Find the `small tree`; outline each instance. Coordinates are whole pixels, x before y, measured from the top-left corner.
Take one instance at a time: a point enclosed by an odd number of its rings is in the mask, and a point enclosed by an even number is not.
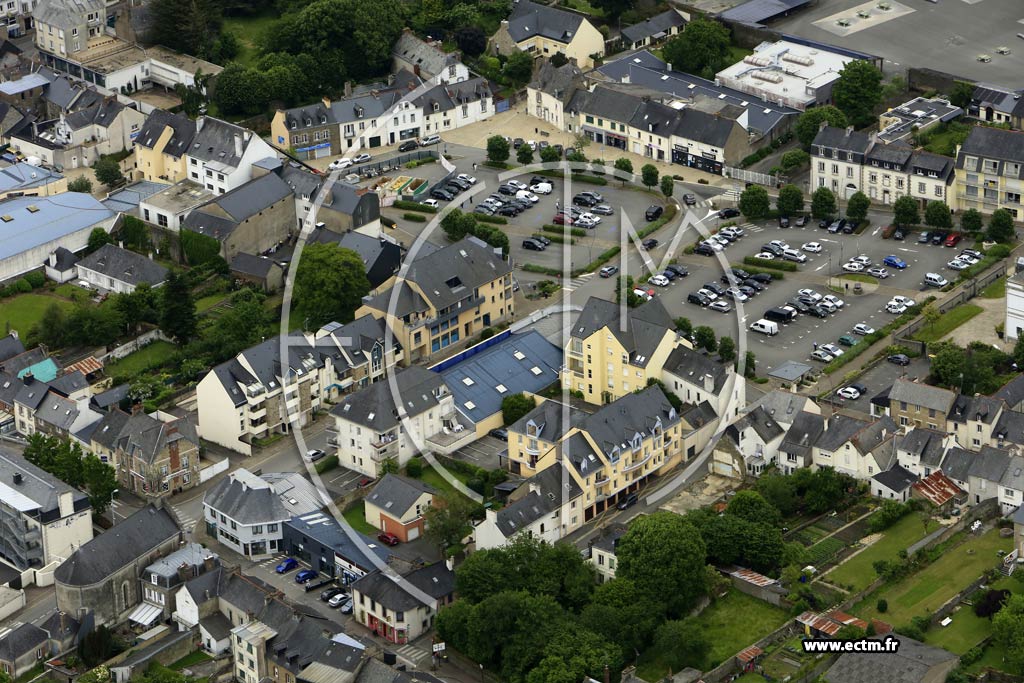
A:
[[[694,331],[694,337],[697,348],[703,348],[712,353],[717,350],[717,342],[714,330],[710,327],[706,326],[699,326]]]
[[[519,163],[525,165],[533,163],[533,151],[529,145],[524,143],[516,150],[516,158]]]
[[[662,175],[660,182],[660,187],[661,191],[665,197],[672,197],[674,189],[674,179],[669,175]]]
[[[1006,242],[1012,239],[1015,233],[1012,216],[1008,210],[1004,209],[998,209],[992,213],[988,228],[988,238],[993,241],[1000,242]]]
[[[676,330],[685,337],[689,338],[693,333],[693,326],[691,321],[685,317],[679,317],[674,320]]]
[[[731,363],[736,357],[736,350],[735,343],[732,338],[724,336],[718,340],[718,351],[720,359],[724,363]]]
[[[112,158],[104,157],[97,161],[93,167],[94,172],[98,181],[109,187],[113,187],[119,185],[125,181],[119,163]]]
[[[831,218],[836,215],[837,211],[836,199],[834,194],[828,187],[819,187],[814,192],[812,196],[811,212],[813,217],[818,220]]]
[[[91,253],[103,246],[107,244],[112,244],[114,240],[103,228],[94,228],[90,233],[87,244],[87,251]]]
[[[881,597],[876,604],[876,608],[879,613],[883,613],[887,612],[888,606],[887,600]]]
[[[898,226],[906,226],[915,225],[920,222],[920,218],[917,201],[912,197],[906,195],[896,200],[893,206],[894,216],[894,223]]]
[[[625,173],[633,174],[633,165],[630,159],[623,157],[617,159],[614,163],[614,168]],[[623,179],[623,183],[625,182]]]
[[[847,218],[859,224],[867,218],[867,214],[871,204],[870,199],[862,192],[857,191],[850,198],[847,205]]]
[[[799,149],[794,149],[783,154],[780,160],[780,163],[783,169],[788,172],[799,168],[809,163],[810,156],[806,151]]]
[[[509,152],[510,146],[508,141],[503,136],[495,135],[487,139],[487,157],[489,161],[497,163],[503,163],[507,161],[509,157]]]
[[[744,366],[744,373],[746,378],[752,378],[756,376],[756,354],[752,351],[747,351],[745,355]]]
[[[93,187],[92,182],[87,176],[79,176],[68,183],[68,190],[72,192],[85,193],[91,193]]]
[[[659,183],[659,175],[657,167],[652,164],[645,164],[641,169],[641,178],[644,185],[650,189]]]
[[[780,189],[777,200],[776,205],[780,214],[787,216],[793,215],[803,211],[804,207],[803,191],[797,186],[792,184],[787,184]]]
[[[540,150],[540,160],[545,163],[551,163],[559,161],[560,156],[558,150],[553,146],[550,145]]]
[[[971,83],[963,81],[957,81],[950,92],[949,97],[950,102],[955,106],[966,110],[972,100],[975,89],[975,85]]]
[[[751,220],[761,219],[767,217],[770,212],[770,200],[766,189],[759,185],[753,185],[744,190],[740,197],[738,208],[745,217]]]
[[[983,218],[981,213],[977,210],[972,208],[967,210],[962,213],[960,218],[961,222],[961,231],[968,233],[979,233],[983,228]]]
[[[944,202],[936,200],[928,201],[926,208],[924,220],[925,224],[933,228],[947,229],[952,228],[952,217],[948,205]]]
[[[796,137],[804,147],[809,148],[817,135],[823,122],[833,127],[842,128],[847,127],[847,118],[840,110],[833,106],[828,105],[809,109],[798,117],[794,128]]]
[[[517,393],[504,398],[501,405],[504,424],[509,425],[513,424],[536,407],[536,399],[531,396],[527,396],[522,393]]]

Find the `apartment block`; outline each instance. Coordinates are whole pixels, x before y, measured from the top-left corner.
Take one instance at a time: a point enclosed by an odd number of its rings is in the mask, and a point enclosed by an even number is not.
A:
[[[1017,221],[1023,218],[1021,197],[1024,192],[1024,133],[976,125],[970,131],[965,141],[957,148],[956,159],[957,206],[964,210],[972,208],[989,215],[997,209],[1007,209]]]

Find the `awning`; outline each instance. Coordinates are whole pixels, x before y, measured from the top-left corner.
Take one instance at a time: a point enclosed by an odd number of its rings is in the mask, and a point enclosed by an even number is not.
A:
[[[129,615],[129,620],[144,626],[150,626],[162,612],[162,608],[146,603],[142,603]]]

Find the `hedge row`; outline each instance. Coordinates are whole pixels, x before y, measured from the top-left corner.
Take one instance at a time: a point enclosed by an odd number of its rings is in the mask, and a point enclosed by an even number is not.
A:
[[[929,296],[926,300],[910,308],[906,312],[871,334],[865,336],[852,347],[847,349],[845,353],[827,364],[823,370],[825,374],[832,374],[850,362],[876,343],[908,323],[919,315],[928,304],[935,300],[935,296]]]
[[[403,218],[415,222],[426,222],[427,218],[425,215],[417,213],[407,213],[409,212],[403,214]]]
[[[540,227],[545,232],[556,234],[563,235],[565,231],[563,226],[549,224],[545,224]],[[570,228],[568,231],[571,236],[578,237],[584,237],[588,234],[587,230],[580,228]]]
[[[790,272],[796,272],[798,269],[797,264],[792,262],[779,260],[770,260],[758,258],[755,256],[746,256],[743,261],[744,264],[774,270],[778,270]]]
[[[582,182],[603,186],[608,184],[608,180],[603,177],[573,172],[572,176],[572,180]],[[535,175],[557,178],[564,178],[564,174],[560,171],[550,170],[535,171]]]
[[[394,202],[393,206],[398,209],[429,213],[437,213],[437,208],[433,207],[417,202],[402,200],[398,200]]]
[[[522,265],[522,270],[533,273],[543,274],[551,276],[558,277],[562,275],[562,271],[558,269],[541,266],[529,263],[527,263]]]
[[[479,214],[474,213],[473,215],[475,220],[479,222],[497,224],[504,225],[508,222],[506,218],[502,216]]]
[[[557,234],[552,234],[544,235],[541,233],[535,233],[531,236],[535,238],[543,237],[552,242],[560,244],[566,244],[566,239],[563,235]],[[570,237],[567,243],[573,246],[576,242],[575,238]]]
[[[734,265],[733,267],[740,268],[751,274],[765,273],[771,275],[774,281],[777,280],[783,280],[785,277],[784,273],[777,270],[752,265],[744,263],[742,267]]]
[[[411,161],[406,164],[406,169],[412,169],[424,165],[436,162],[438,160],[434,157],[425,157],[420,159]]]

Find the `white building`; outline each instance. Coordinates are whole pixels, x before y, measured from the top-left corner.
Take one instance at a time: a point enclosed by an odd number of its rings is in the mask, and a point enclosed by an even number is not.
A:
[[[106,244],[96,251],[81,259],[75,266],[79,280],[87,283],[91,287],[102,292],[131,293],[141,284],[147,284],[154,289],[164,283],[168,272],[166,268],[150,258],[111,244]]]
[[[1006,291],[1005,337],[1009,341],[1017,340],[1024,335],[1024,270],[1020,270],[1007,278]]]
[[[196,120],[196,132],[187,151],[184,156],[189,180],[203,185],[207,190],[216,194],[223,194],[253,179],[252,167],[254,163],[269,157],[276,158],[276,151],[253,131],[215,118],[204,116]]]
[[[581,526],[579,512],[582,507],[582,490],[562,465],[557,463],[548,467],[526,481],[510,495],[508,503],[498,511],[488,509],[484,520],[477,525],[474,532],[477,550],[501,547],[517,536],[524,534],[553,544]]]

